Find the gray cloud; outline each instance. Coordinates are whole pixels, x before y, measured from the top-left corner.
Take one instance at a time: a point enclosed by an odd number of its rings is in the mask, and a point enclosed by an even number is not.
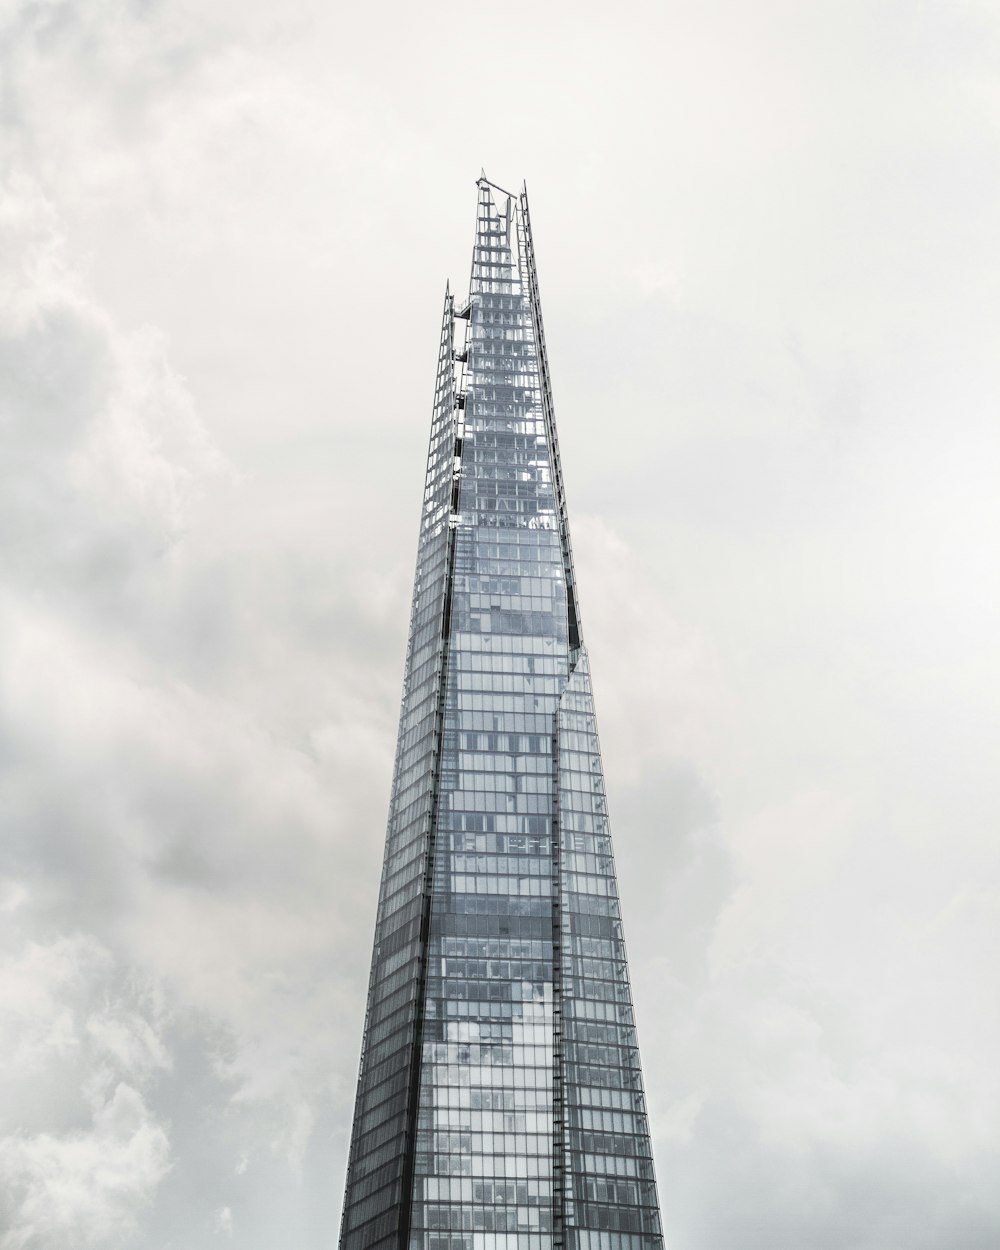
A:
[[[993,1250],[998,1232],[997,909],[995,762],[1000,710],[995,566],[999,299],[990,264],[1000,190],[997,17],[986,4],[731,5],[513,6],[504,21],[519,50],[499,52],[493,13],[396,8],[387,40],[381,11],[219,4],[101,4],[14,3],[1,20],[0,373],[0,917],[4,926],[0,1147],[4,1250],[63,1250],[68,1234],[93,1247],[329,1245],[336,1228],[388,791],[441,285],[464,280],[477,169],[531,186],[585,625],[591,654],[670,1250],[742,1250],[790,1244],[858,1250]]]
[[[237,550],[199,560],[191,533],[198,501],[209,489],[238,490],[152,331],[124,334],[66,266],[52,213],[33,187],[9,187],[5,215],[21,270],[8,285],[0,405],[16,460],[7,463],[1,611],[3,735],[0,771],[9,893],[19,924],[10,937],[16,967],[50,948],[55,959],[111,963],[123,976],[149,979],[170,1006],[161,1036],[136,1016],[76,1018],[42,993],[41,1015],[16,1014],[8,1045],[31,1069],[8,1108],[1,1142],[8,1210],[5,1246],[59,1245],[72,1229],[85,1245],[111,1245],[137,1236],[172,1168],[170,1124],[177,1118],[186,1143],[228,1104],[274,1167],[300,1172],[311,1133],[329,1099],[349,1101],[349,1081],[331,1083],[329,1054],[355,1045],[353,1020],[337,1000],[361,992],[364,968],[338,969],[331,955],[370,923],[370,901],[329,909],[341,875],[377,875],[377,846],[346,835],[384,819],[392,730],[355,658],[328,676],[338,698],[282,718],[273,704],[317,687],[311,675],[330,646],[323,620],[341,620],[370,649],[383,592],[361,573],[364,601],[311,591],[301,565],[268,555],[269,570]],[[191,683],[205,667],[206,618],[215,631],[214,681],[201,689]],[[144,1056],[167,1072],[150,1092],[134,1076]],[[195,1111],[185,1105],[184,1080],[201,1082],[207,1104]],[[195,1046],[206,1057],[174,1071],[173,1050]],[[265,688],[233,693],[249,669]],[[66,1050],[91,1056],[92,1066],[61,1063]],[[83,997],[98,1001],[104,982],[91,977]],[[227,588],[224,596],[203,593],[215,573]],[[31,934],[63,934],[42,949]],[[108,1177],[104,1185],[86,1183],[95,1170]],[[373,794],[355,788],[369,776]]]

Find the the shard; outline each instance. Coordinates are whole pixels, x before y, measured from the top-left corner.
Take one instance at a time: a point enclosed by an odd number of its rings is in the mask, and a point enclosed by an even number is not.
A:
[[[586,650],[583,642],[526,195],[506,192],[481,177],[469,298],[445,296],[403,696],[340,1241],[343,1250],[651,1250],[663,1245]]]

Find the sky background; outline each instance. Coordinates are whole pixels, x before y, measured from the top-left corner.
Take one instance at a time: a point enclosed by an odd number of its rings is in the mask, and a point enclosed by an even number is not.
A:
[[[502,186],[529,185],[584,624],[590,648],[668,1250],[997,1250],[1000,1245],[1000,792],[1000,501],[1000,11],[992,0],[781,0],[478,6],[205,0],[0,0],[0,1250],[332,1250],[336,1240],[387,806],[444,281],[467,286],[480,166]]]

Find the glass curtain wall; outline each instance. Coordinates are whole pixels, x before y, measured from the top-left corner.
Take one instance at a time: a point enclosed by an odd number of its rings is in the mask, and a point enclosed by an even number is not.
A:
[[[446,302],[399,742],[341,1241],[344,1250],[393,1245],[405,1250],[654,1250],[662,1243],[587,661],[580,634],[526,198],[508,196],[482,178],[469,300],[458,309]]]

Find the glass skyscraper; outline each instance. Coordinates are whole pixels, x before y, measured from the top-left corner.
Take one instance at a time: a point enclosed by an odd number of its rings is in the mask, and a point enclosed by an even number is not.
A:
[[[340,1241],[343,1250],[652,1250],[663,1246],[586,650],[582,637],[526,193],[506,193],[481,177],[469,299],[445,297],[400,722]]]

